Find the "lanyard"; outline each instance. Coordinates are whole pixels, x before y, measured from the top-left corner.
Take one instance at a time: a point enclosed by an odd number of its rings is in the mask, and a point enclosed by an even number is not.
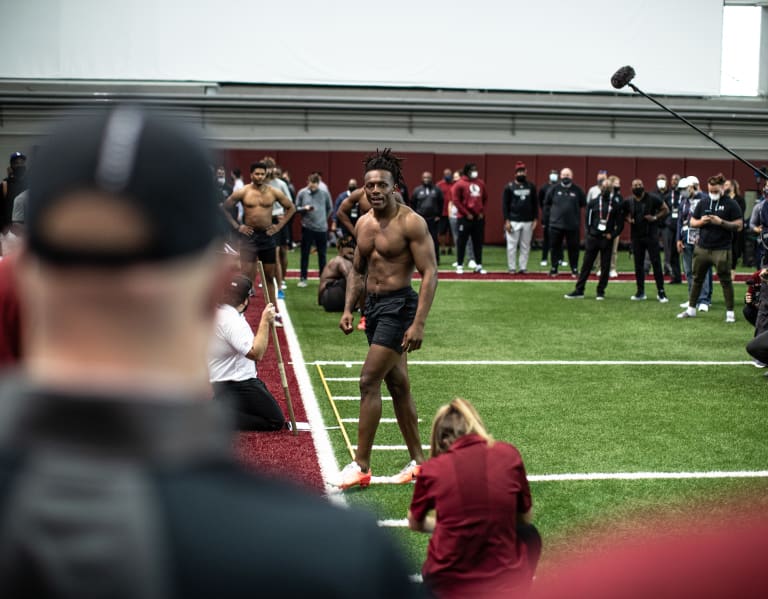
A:
[[[602,194],[598,199],[598,215],[600,220],[603,220],[602,209]],[[608,220],[612,211],[613,204],[609,198],[608,205],[608,209],[605,216],[604,220]]]

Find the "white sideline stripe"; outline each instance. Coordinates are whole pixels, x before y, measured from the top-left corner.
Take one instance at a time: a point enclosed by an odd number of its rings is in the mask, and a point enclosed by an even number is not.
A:
[[[618,473],[575,473],[540,475],[528,475],[527,479],[531,482],[603,480],[641,480],[664,479],[706,479],[729,478],[761,478],[768,477],[768,469],[758,471],[714,471],[692,472],[640,472]]]
[[[290,352],[295,374],[308,421],[311,428],[311,433],[317,455],[322,477],[324,481],[326,495],[332,503],[342,506],[348,506],[345,496],[339,492],[337,488],[331,485],[327,481],[337,479],[339,470],[329,436],[324,423],[299,343],[284,301],[278,300],[279,309],[283,316],[284,331]]]
[[[692,366],[729,365],[753,365],[752,361],[698,361],[676,360],[545,360],[481,360],[473,361],[469,360],[463,361],[427,361],[409,360],[409,365],[436,366],[450,365],[465,366],[487,365],[492,366],[533,365],[575,365],[579,366],[590,365],[669,365]],[[363,361],[317,361],[313,363],[323,366],[346,365],[362,365]]]
[[[361,396],[357,395],[355,396],[333,396],[333,401],[359,401]],[[390,401],[392,400],[391,396],[382,396],[382,401]]]
[[[407,451],[407,445],[373,445],[372,449],[379,451]],[[422,449],[426,450],[430,450],[430,445],[422,445]],[[352,445],[352,449],[357,449],[357,445]]]
[[[397,418],[382,418],[378,421],[381,423],[397,423]],[[360,419],[356,418],[342,418],[341,421],[345,423],[358,423]],[[419,417],[418,422],[423,422]]]

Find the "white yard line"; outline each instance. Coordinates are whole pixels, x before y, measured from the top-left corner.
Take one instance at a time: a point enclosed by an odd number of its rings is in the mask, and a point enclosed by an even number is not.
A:
[[[381,423],[397,423],[397,418],[382,418],[378,421]],[[342,418],[341,421],[345,423],[358,423],[360,418]],[[419,417],[418,422],[424,422]]]
[[[432,366],[475,366],[479,365],[500,366],[526,365],[530,366],[543,365],[572,365],[576,366],[605,365],[668,365],[691,366],[717,366],[740,365],[752,365],[752,361],[701,361],[679,360],[463,360],[429,361],[409,360],[409,365]],[[344,366],[363,365],[362,361],[317,361],[313,363],[323,366],[346,365]]]
[[[406,445],[373,445],[372,449],[378,451],[407,451],[408,449]],[[422,445],[422,449],[426,450],[430,450],[430,445]],[[352,445],[352,449],[357,449],[357,445]]]
[[[360,395],[356,395],[354,396],[333,396],[333,401],[360,401]],[[382,401],[390,401],[392,400],[391,396],[382,396]]]

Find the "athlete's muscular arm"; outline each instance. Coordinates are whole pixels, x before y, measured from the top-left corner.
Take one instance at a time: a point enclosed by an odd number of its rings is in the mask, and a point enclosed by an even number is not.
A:
[[[413,323],[405,332],[402,343],[403,350],[409,352],[420,349],[422,344],[426,319],[434,299],[438,280],[438,271],[433,242],[425,222],[421,217],[412,212],[406,219],[406,235],[409,240],[409,247],[413,257],[415,266],[422,278],[419,294],[417,310]]]
[[[220,206],[227,220],[233,228],[235,230],[244,234],[249,235],[253,233],[253,228],[247,225],[241,225],[231,215],[230,211],[237,203],[242,201],[245,195],[245,187],[233,192]]]
[[[367,271],[367,258],[363,256],[358,245],[355,251],[352,268],[347,276],[347,284],[344,311],[340,321],[339,328],[346,334],[350,334],[353,330],[354,318],[352,311],[357,304],[364,287],[365,279],[365,275]]]

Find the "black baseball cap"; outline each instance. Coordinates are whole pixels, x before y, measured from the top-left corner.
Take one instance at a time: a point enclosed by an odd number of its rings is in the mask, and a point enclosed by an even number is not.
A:
[[[210,159],[208,151],[197,135],[172,116],[130,105],[118,105],[68,120],[48,138],[37,155],[30,185],[26,219],[29,251],[45,261],[59,265],[116,266],[173,259],[203,251],[221,238],[227,229],[209,169]],[[148,228],[139,245],[126,250],[92,242],[86,234],[83,239],[51,239],[51,211],[63,198],[72,198],[81,192],[102,195],[136,209],[142,227]]]

